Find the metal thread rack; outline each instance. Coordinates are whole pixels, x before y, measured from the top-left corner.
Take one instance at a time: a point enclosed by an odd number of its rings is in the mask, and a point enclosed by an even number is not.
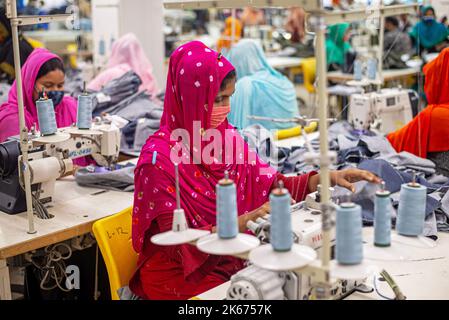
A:
[[[328,127],[327,120],[328,116],[327,101],[327,64],[325,44],[326,30],[326,25],[342,22],[351,22],[359,20],[365,20],[368,15],[376,14],[376,18],[380,19],[380,33],[383,34],[384,23],[383,17],[401,14],[413,14],[418,4],[386,6],[370,7],[363,10],[339,11],[324,10],[321,0],[183,0],[164,0],[165,9],[235,9],[247,6],[256,7],[272,7],[283,8],[295,6],[300,6],[307,12],[311,13],[309,23],[316,37],[317,79],[319,125],[320,141],[320,172],[322,223],[323,243],[320,263],[316,261],[309,265],[296,271],[311,276],[316,285],[316,295],[318,299],[327,299],[330,295],[331,232],[333,227],[332,217],[335,210],[330,200],[330,172],[331,158],[328,145]],[[378,76],[382,82],[382,65],[383,43],[380,42],[378,56]],[[383,42],[382,35],[379,40]]]
[[[20,147],[22,155],[22,159],[18,166],[22,177],[25,190],[27,211],[28,227],[28,234],[35,234],[36,232],[34,224],[34,216],[31,191],[30,174],[28,159],[28,152],[30,148],[30,143],[28,137],[28,129],[25,120],[25,114],[23,97],[20,54],[19,37],[18,29],[20,26],[31,25],[71,20],[73,24],[74,18],[73,14],[48,15],[38,16],[17,16],[17,5],[16,0],[6,0],[6,15],[10,20],[11,24],[13,47],[14,59],[15,77],[17,89],[20,136]]]

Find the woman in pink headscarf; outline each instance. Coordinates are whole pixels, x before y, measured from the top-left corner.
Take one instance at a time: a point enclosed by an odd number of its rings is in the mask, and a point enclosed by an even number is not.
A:
[[[72,125],[76,121],[77,105],[75,98],[64,96],[64,90],[65,76],[63,62],[58,56],[45,49],[38,48],[33,51],[26,61],[22,68],[22,85],[25,113],[26,128],[30,129],[34,125],[39,130],[37,112],[35,102],[39,97],[39,93],[44,89],[48,97],[52,99],[55,109],[56,121],[58,127],[64,127]],[[19,135],[19,124],[18,107],[17,86],[15,81],[10,90],[7,102],[0,106],[0,142],[5,141],[9,136]]]
[[[22,78],[22,88],[24,104],[26,125],[29,130],[34,126],[39,131],[37,112],[35,101],[39,99],[39,94],[43,89],[51,100],[52,99],[55,110],[56,122],[59,128],[70,126],[76,122],[77,110],[77,101],[73,98],[69,96],[64,96],[65,73],[63,63],[60,57],[45,49],[36,48],[27,59],[21,70]],[[7,102],[0,106],[0,143],[4,141],[9,137],[19,134],[19,122],[18,107],[17,86],[15,81],[10,90]],[[78,166],[85,166],[95,162],[89,157],[75,159],[74,163]]]
[[[173,162],[179,163],[180,189],[181,206],[184,210],[190,227],[216,232],[216,199],[215,188],[218,181],[224,177],[226,170],[237,187],[238,220],[240,232],[246,232],[246,223],[268,213],[269,194],[276,180],[283,180],[295,200],[303,200],[308,193],[316,190],[319,177],[315,172],[291,178],[284,177],[253,153],[234,127],[229,124],[226,118],[230,110],[230,97],[235,89],[236,76],[234,68],[226,58],[210,49],[200,42],[194,41],[179,47],[172,55],[170,60],[164,109],[160,130],[150,136],[142,150],[135,172],[135,188],[132,233],[133,246],[139,254],[138,268],[130,282],[130,289],[140,297],[147,299],[187,299],[229,280],[230,276],[243,267],[243,261],[234,257],[209,255],[201,252],[189,244],[165,247],[152,244],[150,239],[153,235],[170,230],[176,202],[174,168]],[[332,173],[332,181],[353,189],[351,183],[363,179],[376,182],[377,178],[370,173],[356,169]],[[218,147],[209,150],[211,136]]]
[[[158,93],[158,88],[153,73],[153,68],[136,36],[132,33],[128,33],[116,41],[113,45],[112,52],[105,70],[95,77],[87,86],[89,90],[99,91],[106,84],[112,80],[120,77],[130,70],[134,71],[142,80],[142,85],[140,86],[140,90],[145,90],[150,94],[154,96]]]

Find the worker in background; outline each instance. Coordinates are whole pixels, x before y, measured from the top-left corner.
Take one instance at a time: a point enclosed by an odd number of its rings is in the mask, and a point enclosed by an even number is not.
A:
[[[25,124],[29,131],[34,125],[37,131],[39,128],[37,110],[35,102],[39,99],[39,94],[44,91],[47,97],[52,100],[55,109],[56,123],[59,128],[70,126],[76,122],[77,112],[77,102],[75,98],[64,95],[65,74],[63,62],[58,56],[45,49],[37,48],[31,54],[21,69],[23,98],[25,114]],[[8,101],[0,106],[0,143],[4,141],[8,138],[19,134],[19,123],[17,85],[15,81],[10,90],[8,97]],[[88,158],[84,158],[76,159],[75,164],[78,166],[84,166],[94,162],[89,156]]]
[[[225,28],[223,32],[222,37],[218,40],[217,47],[217,51],[222,53],[226,55],[229,50],[231,49],[232,37],[234,38],[234,44],[240,40],[242,36],[242,24],[240,20],[232,17],[228,17],[225,21]]]
[[[391,16],[385,18],[384,50],[384,59],[383,64],[385,69],[392,69],[405,68],[406,66],[405,62],[401,60],[402,55],[409,54],[412,49],[412,45],[411,40],[409,35],[401,30],[399,26],[399,20],[395,17]]]
[[[448,45],[447,39],[449,35],[449,31],[443,24],[436,21],[435,12],[432,6],[426,6],[428,7],[423,7],[421,21],[416,24],[410,34],[413,38],[416,49],[421,53],[424,49],[428,52],[439,52],[443,49]]]
[[[349,37],[350,23],[340,23],[328,27],[328,33],[326,37],[326,47],[327,63],[329,71],[342,69],[345,63],[345,58],[346,54],[350,53],[352,48],[349,42]]]
[[[437,170],[443,171],[445,175],[449,176],[449,80],[449,48],[445,48],[436,59],[424,66],[425,83],[424,88],[428,102],[428,106],[415,117],[412,121],[402,128],[388,135],[388,139],[397,152],[406,151],[421,157],[433,160],[437,166]]]
[[[210,19],[209,14],[209,10],[193,10],[195,14],[196,17],[193,23],[195,29],[197,33],[197,35],[203,35],[208,33],[207,27],[207,23],[208,23]]]
[[[236,45],[232,49],[227,57],[236,69],[237,77],[236,91],[231,100],[232,107],[228,119],[231,124],[239,129],[243,129],[252,124],[260,121],[248,119],[248,115],[252,115],[277,118],[290,118],[299,116],[298,106],[296,96],[296,92],[294,86],[290,80],[280,73],[272,68],[268,63],[262,48],[259,43],[251,39],[243,39]],[[292,124],[286,123],[263,122],[262,125],[268,129],[279,129],[292,127]]]
[[[440,21],[445,27],[446,25],[446,28],[449,28],[449,21],[447,17],[448,16],[443,16]]]
[[[403,32],[409,33],[411,32],[413,28],[413,24],[411,23],[409,19],[409,15],[407,14],[402,14],[399,16],[400,24],[400,29],[404,31]]]
[[[15,76],[14,57],[12,39],[12,33],[11,29],[10,20],[6,17],[6,13],[4,8],[0,8],[0,68],[1,78],[6,79],[7,83],[11,83],[15,80]],[[19,39],[20,55],[21,65],[23,65],[33,50],[32,44],[21,34],[19,34]]]
[[[146,56],[144,50],[136,36],[129,32],[114,42],[111,53],[106,68],[89,83],[87,87],[91,90],[97,91],[101,90],[103,86],[112,80],[120,77],[132,69],[141,79],[142,83],[139,90],[146,90],[149,94],[153,96],[157,95],[159,91],[153,72],[153,68],[151,63]]]
[[[305,37],[305,23],[306,13],[302,8],[298,7],[293,7],[289,9],[289,13],[285,27],[286,31],[292,35],[291,42],[295,43],[299,43],[303,41]]]
[[[240,18],[244,27],[249,26],[253,26],[262,25],[265,23],[265,19],[264,12],[263,10],[251,7],[245,7],[243,12]]]
[[[228,281],[230,277],[244,267],[244,261],[232,256],[209,255],[188,244],[172,246],[156,246],[150,240],[152,236],[172,229],[173,211],[176,207],[175,172],[173,161],[179,163],[180,206],[184,209],[189,227],[216,232],[216,198],[215,189],[218,181],[224,178],[227,171],[237,187],[238,224],[240,232],[245,232],[247,222],[269,213],[269,195],[272,188],[277,186],[276,181],[282,180],[295,201],[303,200],[307,193],[316,191],[320,176],[315,172],[293,177],[285,177],[267,164],[251,151],[238,132],[228,122],[226,118],[230,108],[230,99],[235,89],[236,77],[234,68],[225,57],[209,49],[201,42],[195,41],[186,44],[175,50],[171,57],[168,72],[167,90],[160,130],[150,136],[142,150],[135,172],[135,187],[132,224],[132,240],[134,249],[139,255],[137,270],[129,284],[133,293],[144,299],[188,299]],[[331,182],[353,190],[352,183],[361,180],[378,183],[379,179],[369,172],[356,169],[331,172]],[[196,148],[208,147],[206,136],[212,130],[225,143],[210,153],[199,155]],[[204,137],[204,141],[190,143],[184,139],[199,134]],[[180,131],[186,136],[181,139],[177,138]],[[223,161],[222,153],[226,153]]]

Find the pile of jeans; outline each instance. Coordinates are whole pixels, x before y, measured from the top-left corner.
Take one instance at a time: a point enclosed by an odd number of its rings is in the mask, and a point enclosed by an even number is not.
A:
[[[92,92],[94,99],[93,115],[97,116],[105,114],[117,116],[123,119],[126,124],[122,129],[121,152],[138,156],[142,147],[149,136],[159,129],[163,110],[163,94],[158,96],[151,96],[145,91],[138,91],[142,82],[139,76],[133,71],[128,71],[124,75],[109,82],[98,92]]]
[[[393,206],[397,208],[401,184],[412,181],[414,175],[418,182],[426,186],[428,190],[426,213],[426,222],[425,235],[435,235],[437,230],[449,232],[449,179],[445,176],[439,174],[434,162],[428,159],[421,158],[407,152],[397,153],[385,137],[368,131],[364,132],[354,130],[348,122],[342,121],[330,126],[328,132],[329,145],[331,150],[337,152],[337,162],[331,166],[331,169],[338,170],[355,167],[373,172],[385,181],[387,189],[392,192]],[[252,149],[256,150],[261,158],[272,165],[282,174],[304,173],[319,169],[319,165],[307,164],[305,160],[305,154],[309,151],[304,147],[279,148],[275,145],[272,133],[259,125],[254,125],[243,130],[242,134]],[[356,185],[357,192],[352,196],[353,201],[362,205],[363,221],[365,225],[372,225],[374,218],[374,194],[379,186],[359,181]],[[319,152],[319,139],[310,142],[314,152]],[[348,192],[342,188],[336,187],[336,198]]]

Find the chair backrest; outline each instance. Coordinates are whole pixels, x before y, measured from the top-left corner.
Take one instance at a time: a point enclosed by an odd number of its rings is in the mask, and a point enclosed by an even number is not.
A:
[[[116,214],[97,221],[93,224],[93,231],[107,268],[111,291],[111,296],[113,300],[119,300],[117,290],[122,287],[127,285],[129,281],[136,269],[138,255],[134,250],[132,244],[132,206]]]
[[[314,83],[315,79],[316,69],[316,58],[312,57],[314,58],[306,58],[301,61],[301,65],[303,73],[304,81],[304,85],[306,89],[309,93],[314,93],[315,91]]]

